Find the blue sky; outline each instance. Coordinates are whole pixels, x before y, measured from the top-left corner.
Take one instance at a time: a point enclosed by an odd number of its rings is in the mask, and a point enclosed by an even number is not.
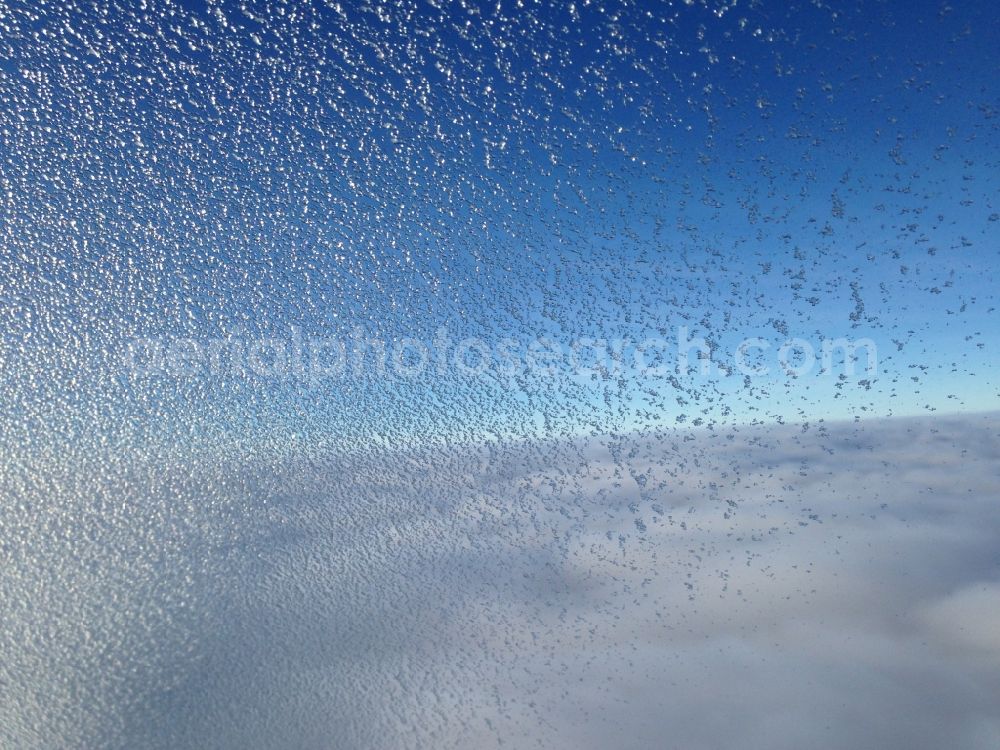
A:
[[[158,423],[186,423],[192,435],[219,428],[244,441],[248,431],[314,429],[335,439],[351,427],[373,441],[401,431],[420,441],[457,430],[466,435],[532,432],[547,421],[570,433],[675,424],[678,417],[715,421],[796,420],[997,408],[995,296],[997,33],[989,3],[865,3],[851,8],[703,3],[549,5],[371,9],[317,4],[262,7],[190,3],[137,14],[120,7],[109,16],[64,5],[16,9],[7,20],[4,152],[8,257],[6,337],[17,414],[40,416],[64,400],[85,434],[92,414],[118,408],[154,432]],[[635,378],[588,385],[535,382],[518,385],[433,376],[413,382],[330,383],[308,392],[286,383],[155,382],[123,383],[111,363],[134,336],[287,335],[292,325],[317,336],[343,335],[357,326],[386,342],[408,335],[428,340],[439,327],[490,342],[548,336],[565,345],[584,337],[640,339],[683,326],[715,343],[722,361],[743,338],[763,336],[777,349],[785,338],[871,338],[878,346],[882,373],[868,384],[775,374],[745,389],[740,377],[645,383]]]

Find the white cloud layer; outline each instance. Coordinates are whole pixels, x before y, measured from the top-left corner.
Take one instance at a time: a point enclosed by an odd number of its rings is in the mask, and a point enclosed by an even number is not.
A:
[[[4,520],[0,654],[0,745],[5,747],[256,748],[536,747],[557,748],[952,748],[994,750],[1000,738],[1000,417],[982,416],[686,433],[407,455],[374,453],[265,467],[194,466],[142,471],[122,468],[117,483],[18,487],[20,501]]]

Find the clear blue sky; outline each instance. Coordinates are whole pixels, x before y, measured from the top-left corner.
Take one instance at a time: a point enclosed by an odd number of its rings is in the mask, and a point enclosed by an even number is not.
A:
[[[94,428],[215,437],[243,445],[309,435],[350,443],[629,429],[673,424],[819,419],[997,408],[996,278],[998,33],[993,3],[862,3],[840,9],[782,3],[502,4],[438,9],[428,4],[366,10],[315,3],[276,5],[265,14],[226,3],[163,5],[143,15],[119,8],[109,15],[64,7],[18,8],[5,20],[0,147],[3,181],[5,380],[12,426],[94,436]],[[114,365],[133,336],[286,336],[293,325],[312,335],[343,335],[359,324],[374,338],[431,337],[438,327],[491,342],[549,336],[564,344],[583,337],[640,339],[685,327],[715,343],[722,362],[743,337],[765,337],[775,350],[785,338],[871,338],[879,349],[878,378],[788,377],[778,372],[747,384],[741,376],[497,380],[433,374],[402,384],[374,376],[304,388],[297,383],[201,377],[131,381]]]

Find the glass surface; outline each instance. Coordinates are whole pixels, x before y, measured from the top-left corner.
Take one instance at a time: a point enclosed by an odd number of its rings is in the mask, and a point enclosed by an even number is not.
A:
[[[0,0],[0,748],[660,748],[664,749],[1000,748],[1000,381],[998,371],[1000,16],[995,2],[705,0],[532,2],[290,0],[90,2]]]

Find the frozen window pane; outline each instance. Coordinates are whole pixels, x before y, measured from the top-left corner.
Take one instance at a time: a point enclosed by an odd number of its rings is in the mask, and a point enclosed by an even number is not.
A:
[[[214,0],[113,3],[0,1],[0,747],[22,748],[611,748],[1000,748],[1000,513],[997,273],[1000,24],[993,3],[685,0],[653,2]]]

